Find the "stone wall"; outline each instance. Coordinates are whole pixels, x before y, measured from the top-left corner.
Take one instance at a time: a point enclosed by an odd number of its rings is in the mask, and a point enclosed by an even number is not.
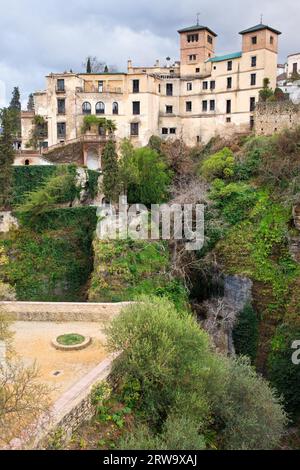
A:
[[[72,435],[81,424],[90,420],[96,412],[91,400],[93,387],[98,384],[106,380],[110,374],[112,363],[117,355],[111,355],[90,372],[59,398],[48,412],[43,415],[39,420],[22,433],[22,435],[12,440],[6,449],[13,450],[40,450],[49,448],[54,440],[61,445],[69,441]]]
[[[283,101],[281,102],[258,103],[256,106],[255,117],[255,131],[256,135],[271,135],[287,128],[293,128],[300,125],[300,105],[293,104],[291,101]]]
[[[54,164],[67,163],[71,164],[72,163],[80,165],[84,165],[83,150],[83,145],[79,142],[75,142],[77,143],[72,143],[64,145],[49,151],[44,152],[45,158],[50,162]]]
[[[109,321],[118,315],[123,308],[131,304],[131,302],[115,303],[69,303],[35,302],[22,302],[15,301],[11,302],[0,302],[0,310],[7,313],[12,320],[17,321],[48,321],[62,322],[67,321],[98,322]]]

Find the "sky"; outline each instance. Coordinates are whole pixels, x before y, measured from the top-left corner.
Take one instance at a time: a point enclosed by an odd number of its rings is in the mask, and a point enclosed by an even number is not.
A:
[[[179,43],[177,29],[196,24],[196,14],[200,13],[200,23],[213,29],[218,35],[216,54],[241,51],[241,37],[238,32],[259,23],[262,13],[264,23],[274,27],[283,33],[280,40],[279,62],[284,62],[288,54],[300,51],[299,25],[300,21],[300,2],[296,0],[216,0],[205,1],[193,0],[25,0],[0,0],[0,106],[9,102],[13,86],[20,86],[23,107],[26,107],[28,93],[44,89],[45,85],[45,75],[51,72],[82,71],[82,64],[87,56],[97,56],[100,61],[116,66],[119,71],[126,71],[127,60],[132,59],[134,65],[153,65],[156,59],[160,59],[164,64],[167,55],[174,61],[179,59]]]

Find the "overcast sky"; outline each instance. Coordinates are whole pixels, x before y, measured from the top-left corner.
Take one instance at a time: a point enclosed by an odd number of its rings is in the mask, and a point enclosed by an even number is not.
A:
[[[208,26],[218,34],[217,53],[237,51],[241,49],[241,37],[237,34],[240,30],[254,25],[260,22],[260,14],[264,15],[263,22],[281,30],[279,61],[284,61],[287,54],[300,51],[300,37],[299,33],[300,15],[300,2],[296,0],[211,0],[206,2],[194,0],[0,0],[0,79],[5,85],[7,91],[6,96],[8,101],[13,86],[20,86],[23,104],[27,103],[27,95],[32,91],[43,89],[45,85],[44,76],[50,72],[60,72],[72,69],[76,71],[82,70],[81,64],[86,56],[92,55],[111,65],[116,65],[120,71],[126,70],[127,59],[132,58],[134,65],[153,65],[156,59],[165,59],[168,55],[174,60],[179,58],[177,29],[195,24],[197,11],[201,13],[200,23]],[[0,95],[4,85],[0,83]]]

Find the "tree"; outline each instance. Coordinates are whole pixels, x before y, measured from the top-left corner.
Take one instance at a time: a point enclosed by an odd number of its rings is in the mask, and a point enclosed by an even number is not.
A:
[[[184,311],[178,312],[172,303],[165,299],[142,297],[140,301],[124,309],[107,329],[109,349],[114,352],[122,351],[121,355],[114,361],[112,375],[124,403],[130,397],[134,397],[133,407],[137,417],[141,417],[150,430],[146,439],[153,436],[160,439],[160,445],[172,441],[176,449],[181,435],[183,442],[187,431],[184,426],[190,423],[193,440],[189,437],[191,443],[201,446],[204,441],[214,448],[227,449],[271,449],[277,446],[283,433],[287,420],[280,401],[264,379],[258,375],[245,358],[233,360],[217,354],[213,350],[207,333],[202,330],[191,314]],[[170,435],[173,426],[173,437]],[[200,440],[201,434],[205,438]]]
[[[119,174],[118,157],[116,151],[116,146],[114,140],[110,139],[105,146],[102,157],[103,169],[103,178],[102,187],[106,198],[113,202],[117,202],[120,193],[119,178]]]
[[[136,203],[148,205],[155,204],[159,204],[167,201],[169,193],[169,189],[171,181],[171,174],[163,158],[155,151],[148,147],[136,149],[125,143],[121,149],[121,155],[120,166],[121,170],[120,179],[124,190],[127,190],[128,202],[133,204]]]
[[[13,120],[13,128],[12,132],[16,137],[21,131],[21,109],[20,94],[19,89],[18,87],[14,87],[12,94],[12,98],[10,102],[9,109],[10,109]]]
[[[27,148],[32,148],[36,150],[41,149],[42,143],[44,140],[48,135],[48,126],[47,122],[44,117],[39,115],[35,115],[32,121],[33,126],[32,129],[30,138],[26,145]]]
[[[28,367],[15,357],[11,348],[10,343],[12,336],[9,323],[3,314],[0,314],[0,340],[10,347],[10,354],[7,355],[6,362],[0,364],[0,448],[8,444],[12,439],[17,437],[37,419],[42,413],[46,412],[49,406],[49,388],[38,381],[38,370],[35,364]]]
[[[290,324],[284,324],[278,327],[275,335],[272,341],[272,345],[271,352],[268,359],[268,375],[271,382],[284,397],[287,408],[294,416],[298,416],[300,411],[300,396],[299,392],[300,376],[300,366],[292,362],[292,356],[295,350],[292,349],[292,346],[295,341],[300,340],[300,328],[299,324],[288,325]]]
[[[8,284],[2,281],[1,276],[0,279],[0,301],[11,301],[16,300],[16,297],[14,289]],[[8,264],[9,263],[9,259],[6,255],[4,248],[0,245],[0,268]],[[0,332],[0,338],[1,336],[1,330]],[[0,324],[1,326],[1,321]]]
[[[28,98],[27,109],[29,111],[34,111],[34,97],[32,93],[31,93]]]
[[[92,71],[91,62],[91,58],[89,57],[88,56],[86,67],[86,71],[89,75]]]
[[[269,100],[274,96],[274,92],[273,91],[270,87],[270,82],[269,78],[264,78],[263,83],[263,89],[259,91],[259,100],[263,102],[265,102]]]
[[[1,123],[2,131],[0,135],[0,207],[7,209],[9,208],[12,189],[12,178],[13,180],[12,165],[13,165],[15,152],[13,148],[13,139],[14,119],[14,115],[12,111],[6,108],[0,110],[0,119]]]
[[[235,348],[238,355],[247,356],[254,362],[256,358],[257,353],[258,341],[258,322],[257,315],[252,306],[249,304],[239,313],[238,318],[233,331],[233,336]]]

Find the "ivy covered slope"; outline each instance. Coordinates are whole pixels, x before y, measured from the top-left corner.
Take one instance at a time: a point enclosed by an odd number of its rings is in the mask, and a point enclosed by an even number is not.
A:
[[[199,174],[210,183],[210,198],[212,206],[222,224],[223,229],[208,257],[216,257],[221,270],[226,274],[233,274],[248,277],[253,281],[253,306],[258,315],[258,351],[253,353],[251,357],[256,357],[256,364],[259,369],[267,374],[274,384],[286,397],[288,406],[294,413],[300,410],[299,388],[300,384],[300,368],[292,364],[291,358],[292,354],[290,339],[299,340],[300,312],[300,233],[293,217],[293,210],[300,202],[300,128],[293,131],[286,131],[276,136],[247,138],[234,152],[227,148],[204,158],[199,166]],[[249,329],[250,336],[254,330]],[[293,404],[289,397],[293,396]],[[280,368],[279,363],[284,366]]]
[[[26,167],[15,171],[14,199],[25,201],[16,207],[14,211],[19,223],[19,228],[11,231],[0,239],[0,246],[9,260],[1,269],[0,279],[15,287],[17,299],[25,301],[80,301],[86,299],[86,286],[92,269],[93,261],[92,242],[97,220],[96,213],[96,208],[87,206],[79,207],[70,207],[74,201],[78,193],[74,178],[74,167],[57,168],[53,167]],[[30,189],[30,185],[34,190],[27,193],[24,188]]]
[[[173,301],[178,308],[183,307],[187,301],[187,293],[182,283],[178,280],[169,277],[170,256],[168,246],[166,243],[158,241],[142,241],[128,239],[126,240],[111,240],[113,241],[97,240],[94,241],[94,270],[92,276],[89,292],[89,300],[97,302],[109,302],[133,300],[141,295],[155,295],[167,297]]]

